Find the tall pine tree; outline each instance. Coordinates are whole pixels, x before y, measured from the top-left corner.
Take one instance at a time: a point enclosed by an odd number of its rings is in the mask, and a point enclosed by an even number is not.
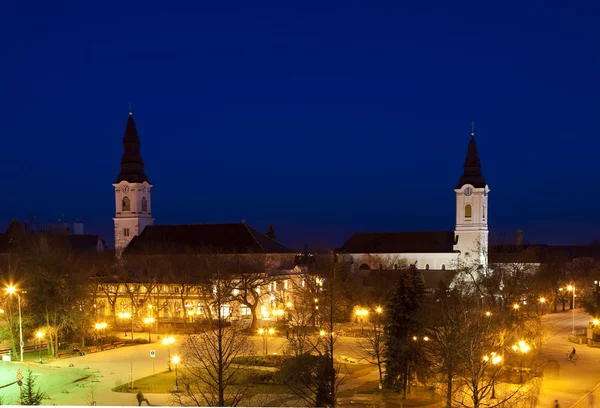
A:
[[[423,345],[424,333],[425,288],[420,273],[414,268],[407,272],[403,272],[398,279],[394,293],[387,306],[386,322],[384,327],[386,346],[386,353],[384,359],[386,367],[386,375],[384,381],[386,387],[397,390],[402,391],[405,398],[408,391],[410,381],[422,366],[426,365],[425,356]]]

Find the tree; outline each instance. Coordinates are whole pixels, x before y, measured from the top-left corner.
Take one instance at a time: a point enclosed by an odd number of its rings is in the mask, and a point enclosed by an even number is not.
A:
[[[334,406],[334,395],[336,394],[331,392],[331,378],[334,378],[334,386],[336,389],[339,384],[339,369],[331,365],[331,359],[329,353],[325,353],[313,354],[307,353],[288,359],[280,369],[279,374],[290,389],[294,394],[304,401],[306,406],[323,407],[330,407]]]
[[[269,270],[271,266],[265,256],[261,254],[254,254],[252,255],[236,255],[231,259],[232,263],[230,276],[227,282],[229,293],[231,299],[246,307],[250,310],[252,318],[251,329],[255,331],[258,327],[258,307],[263,299],[270,294],[265,290],[265,286],[276,282],[269,274]]]
[[[22,405],[41,405],[42,401],[46,395],[40,391],[39,387],[36,387],[36,378],[32,372],[29,368],[25,377],[25,381],[21,391],[22,395]]]
[[[384,332],[383,327],[384,320],[383,316],[384,310],[380,307],[375,307],[375,309],[370,311],[370,326],[365,333],[364,337],[360,337],[357,342],[357,347],[355,347],[355,352],[363,359],[369,363],[377,366],[379,374],[379,378],[380,384],[383,384],[383,372],[384,358],[387,352]]]
[[[385,341],[386,351],[385,355],[386,373],[384,384],[389,388],[401,390],[405,399],[408,391],[410,379],[417,373],[422,372],[421,368],[426,366],[425,355],[421,346],[421,342],[424,338],[424,322],[422,317],[425,298],[425,290],[422,279],[414,268],[412,271],[400,273],[395,292],[387,306],[385,326]]]
[[[33,322],[35,326],[44,328],[45,337],[48,341],[50,351],[56,356],[58,352],[58,345],[62,336],[72,335],[77,329],[78,324],[84,317],[84,311],[81,306],[88,295],[88,268],[81,268],[81,258],[74,253],[57,237],[48,237],[42,236],[32,247],[22,254],[23,259],[22,267],[27,278],[25,285],[27,289],[27,299],[36,299],[27,303],[27,307],[36,320]]]
[[[214,289],[214,318],[208,321],[208,328],[200,333],[188,336],[182,347],[183,354],[182,359],[183,368],[180,380],[180,392],[173,394],[177,404],[184,406],[190,405],[205,406],[236,406],[246,397],[247,387],[240,380],[241,370],[240,366],[232,363],[236,357],[254,353],[253,346],[248,337],[237,324],[228,324],[224,315],[224,308],[230,300],[228,282],[229,277],[228,264],[225,258],[219,255],[207,255],[200,260],[204,270],[212,274],[211,285]]]

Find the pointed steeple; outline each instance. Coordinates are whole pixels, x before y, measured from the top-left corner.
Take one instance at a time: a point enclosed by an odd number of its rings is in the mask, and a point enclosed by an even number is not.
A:
[[[485,179],[481,173],[481,166],[476,146],[475,135],[474,122],[472,122],[472,127],[471,138],[468,146],[467,155],[464,164],[464,169],[463,174],[460,178],[456,189],[459,189],[466,184],[470,184],[475,188],[484,188],[486,185]]]
[[[131,105],[130,106],[130,110],[123,139],[123,146],[124,152],[121,161],[121,170],[117,177],[117,182],[126,181],[133,183],[141,183],[148,180],[147,176],[144,172],[144,165],[140,150],[140,141],[132,114]]]

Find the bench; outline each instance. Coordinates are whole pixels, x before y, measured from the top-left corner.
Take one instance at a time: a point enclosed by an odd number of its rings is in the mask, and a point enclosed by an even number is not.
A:
[[[59,359],[62,358],[71,357],[73,355],[72,352],[64,351],[62,351],[58,353],[57,356]]]
[[[88,354],[93,353],[98,351],[98,347],[96,346],[90,346],[92,347],[88,347],[85,352],[87,353],[85,354]]]
[[[116,348],[123,346],[125,344],[122,342],[116,342],[112,344],[114,345],[113,346]]]

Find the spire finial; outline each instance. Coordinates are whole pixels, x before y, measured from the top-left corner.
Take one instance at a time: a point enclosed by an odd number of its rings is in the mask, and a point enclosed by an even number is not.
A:
[[[129,115],[132,116],[132,103],[129,103]]]
[[[472,126],[471,137],[474,138],[475,132],[475,123],[476,122],[472,121]]]

